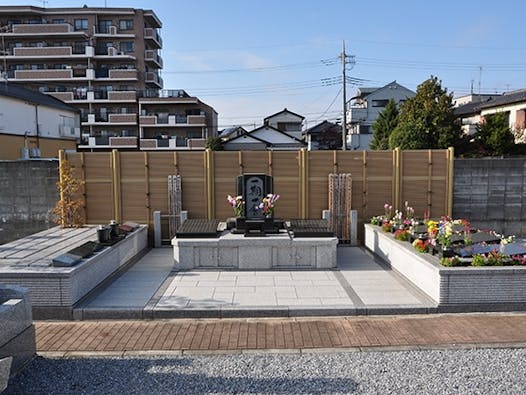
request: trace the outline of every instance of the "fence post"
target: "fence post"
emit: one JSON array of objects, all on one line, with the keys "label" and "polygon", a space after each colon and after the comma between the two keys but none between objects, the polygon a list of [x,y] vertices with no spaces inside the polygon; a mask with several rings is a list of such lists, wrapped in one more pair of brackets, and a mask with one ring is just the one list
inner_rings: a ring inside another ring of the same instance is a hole
[{"label": "fence post", "polygon": [[59,150],[59,183],[61,187],[59,192],[61,204],[61,227],[64,227],[65,223],[64,224],[65,213],[64,196],[64,192],[62,187],[63,183],[63,174],[62,169],[64,162],[66,159],[66,155],[64,150]]},{"label": "fence post", "polygon": [[157,248],[161,247],[162,243],[161,230],[161,212],[159,211],[154,211],[153,214],[153,218],[154,238],[154,247]]},{"label": "fence post", "polygon": [[112,152],[112,172],[113,194],[113,204],[114,218],[117,222],[121,222],[121,188],[120,181],[121,183],[120,166],[120,158],[119,151],[115,149]]},{"label": "fence post", "polygon": [[452,217],[453,204],[454,184],[454,147],[449,147],[447,151],[448,166],[447,185],[448,186],[447,193],[447,216]]},{"label": "fence post", "polygon": [[308,216],[308,186],[307,188],[308,180],[308,172],[307,151],[302,148],[299,153],[300,155],[300,190],[301,198],[300,200],[301,204],[301,208],[300,215],[301,219],[306,219]]},{"label": "fence post", "polygon": [[207,219],[214,219],[215,214],[214,211],[214,201],[213,178],[214,173],[213,162],[213,153],[210,149],[206,149],[205,154],[205,182],[207,205]]},{"label": "fence post", "polygon": [[394,197],[393,206],[397,209],[401,209],[401,186],[402,182],[401,155],[401,151],[399,147],[394,148],[395,162],[395,167],[394,190]]}]

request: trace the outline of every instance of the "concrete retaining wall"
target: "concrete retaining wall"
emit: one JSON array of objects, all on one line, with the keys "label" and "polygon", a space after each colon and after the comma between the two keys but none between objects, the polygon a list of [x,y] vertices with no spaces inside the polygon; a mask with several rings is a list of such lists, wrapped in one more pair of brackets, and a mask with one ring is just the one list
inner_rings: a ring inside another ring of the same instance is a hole
[{"label": "concrete retaining wall", "polygon": [[483,229],[491,229],[504,234],[526,237],[526,158],[478,158],[476,159],[455,159],[454,172],[454,192],[453,217],[458,218],[466,218],[476,227]]},{"label": "concrete retaining wall", "polygon": [[72,267],[43,267],[39,266],[22,268],[12,267],[4,269],[0,274],[3,283],[21,285],[30,289],[32,297],[34,313],[36,318],[69,318],[73,305],[86,295],[102,282],[128,262],[141,251],[147,247],[147,226],[141,226],[138,230],[128,235],[125,239],[110,247],[106,247],[101,251]]},{"label": "concrete retaining wall", "polygon": [[26,161],[0,161],[0,183],[1,187],[0,200],[0,244],[14,240],[50,227],[55,226],[50,220],[50,212],[55,205],[59,197],[56,185],[58,178],[58,160],[28,160]]},{"label": "concrete retaining wall", "polygon": [[367,248],[383,259],[394,269],[400,273],[440,305],[493,305],[526,304],[526,267],[511,266],[503,267],[444,267],[440,265],[438,258],[431,255],[416,252],[410,243],[396,240],[391,233],[382,232],[381,227],[365,224],[365,244]]}]

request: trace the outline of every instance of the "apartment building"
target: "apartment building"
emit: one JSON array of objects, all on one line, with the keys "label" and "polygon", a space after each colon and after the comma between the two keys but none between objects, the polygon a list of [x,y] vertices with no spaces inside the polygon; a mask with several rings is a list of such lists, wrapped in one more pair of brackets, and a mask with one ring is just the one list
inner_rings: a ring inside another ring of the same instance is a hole
[{"label": "apartment building", "polygon": [[[78,149],[100,150],[117,149],[137,149],[141,148],[139,119],[140,109],[139,99],[155,99],[162,96],[163,81],[160,74],[164,63],[160,53],[163,44],[159,31],[163,25],[153,10],[126,8],[99,8],[95,7],[69,8],[43,8],[31,6],[0,6],[0,72],[11,83],[17,83],[55,97],[81,110],[81,142]],[[206,125],[207,133],[214,133],[212,125]],[[181,140],[187,141],[186,137],[180,138],[178,147],[183,148]]]}]

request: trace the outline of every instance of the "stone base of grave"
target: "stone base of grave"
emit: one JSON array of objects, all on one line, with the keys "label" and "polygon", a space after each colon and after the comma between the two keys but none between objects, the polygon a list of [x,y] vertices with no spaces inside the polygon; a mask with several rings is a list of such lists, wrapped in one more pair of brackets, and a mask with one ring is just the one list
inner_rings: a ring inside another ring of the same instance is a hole
[{"label": "stone base of grave", "polygon": [[217,239],[183,239],[173,238],[172,243],[174,252],[175,268],[180,269],[226,268],[252,270],[279,269],[328,269],[336,267],[336,252],[338,240],[336,237],[328,237],[290,238],[287,232],[283,231],[277,234],[247,238],[242,235],[225,232]]}]

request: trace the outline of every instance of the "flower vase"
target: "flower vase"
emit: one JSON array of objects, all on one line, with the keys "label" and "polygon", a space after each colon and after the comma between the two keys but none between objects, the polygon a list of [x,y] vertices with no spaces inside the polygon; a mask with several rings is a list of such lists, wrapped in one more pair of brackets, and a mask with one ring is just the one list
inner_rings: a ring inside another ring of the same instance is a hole
[{"label": "flower vase", "polygon": [[448,246],[441,246],[441,248],[439,250],[439,256],[442,257],[447,258],[456,256],[455,255],[455,253],[452,247]]}]

